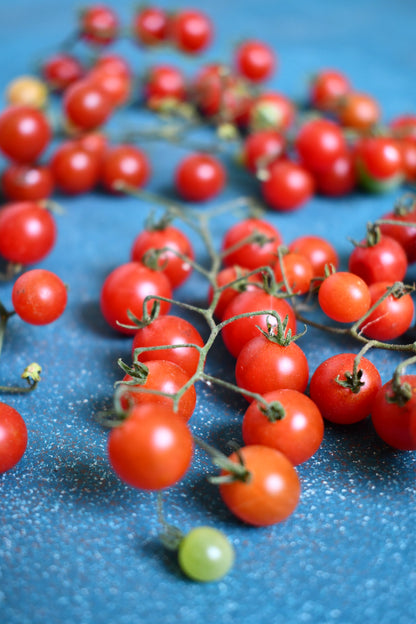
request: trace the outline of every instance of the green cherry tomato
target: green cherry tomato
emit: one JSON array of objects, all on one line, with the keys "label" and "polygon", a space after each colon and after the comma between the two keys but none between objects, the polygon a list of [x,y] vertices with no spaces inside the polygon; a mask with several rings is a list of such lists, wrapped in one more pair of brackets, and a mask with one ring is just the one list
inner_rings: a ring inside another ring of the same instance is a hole
[{"label": "green cherry tomato", "polygon": [[202,526],[193,529],[183,537],[180,543],[178,551],[178,559],[180,567],[186,576],[196,581],[207,582],[217,580],[225,575],[232,566],[235,558],[234,550],[227,538],[220,530],[206,526]]}]

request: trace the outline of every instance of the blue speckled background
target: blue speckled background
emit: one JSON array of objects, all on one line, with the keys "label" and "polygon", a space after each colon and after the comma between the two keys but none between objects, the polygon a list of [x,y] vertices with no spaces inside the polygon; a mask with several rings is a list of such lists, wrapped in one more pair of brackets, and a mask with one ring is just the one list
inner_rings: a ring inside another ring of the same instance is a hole
[{"label": "blue speckled background", "polygon": [[[44,368],[43,382],[31,396],[1,397],[20,410],[28,425],[29,446],[19,466],[0,477],[0,620],[2,624],[116,624],[217,622],[221,624],[271,622],[276,623],[409,624],[415,621],[415,456],[393,451],[377,439],[369,421],[348,427],[327,426],[324,443],[315,457],[299,468],[303,491],[300,506],[289,520],[272,528],[254,529],[237,522],[222,505],[214,487],[205,482],[211,463],[199,450],[191,474],[165,497],[168,520],[186,529],[198,524],[212,524],[226,531],[237,552],[235,567],[223,581],[201,586],[182,577],[172,556],[158,542],[154,496],[122,485],[110,470],[106,457],[106,433],[94,420],[94,412],[111,404],[112,385],[119,376],[117,357],[129,359],[130,341],[107,328],[98,311],[98,298],[102,281],[111,269],[128,259],[131,244],[150,207],[136,200],[95,194],[74,199],[58,198],[66,212],[57,218],[59,237],[54,251],[40,266],[54,270],[70,285],[69,304],[64,316],[52,326],[33,328],[12,318],[0,362],[0,383],[14,383],[27,363],[37,359]],[[216,40],[204,60],[229,60],[233,44],[246,36],[259,36],[272,45],[279,55],[280,69],[270,85],[297,99],[303,97],[310,74],[327,65],[346,71],[356,88],[369,91],[381,101],[385,121],[403,112],[416,112],[416,51],[415,44],[416,6],[413,0],[351,0],[347,2],[254,0],[194,2],[209,12],[216,25]],[[76,1],[4,0],[0,4],[0,91],[14,76],[29,72],[41,54],[54,49],[75,23]],[[378,197],[359,195],[342,200],[314,199],[302,211],[288,215],[268,214],[288,242],[297,235],[312,232],[326,236],[338,247],[344,268],[351,244],[346,237],[362,238],[366,222],[388,211],[399,194]],[[239,425],[246,403],[224,391],[211,391],[199,386],[197,410],[191,421],[194,431],[225,450],[230,438],[240,439]],[[159,192],[171,191],[173,170],[186,150],[149,143],[146,148],[155,171],[149,189]],[[357,345],[338,341],[311,330],[301,343],[309,357],[311,373],[325,357],[345,349],[357,351]],[[185,60],[166,52],[147,57],[126,40],[116,48],[126,54],[139,72],[159,58],[181,65],[190,76],[200,61]],[[209,371],[231,380],[233,361],[219,344],[210,356]],[[386,382],[401,357],[375,351],[370,356]],[[252,180],[232,180],[223,195],[224,199],[258,192]],[[195,276],[178,294],[195,302],[195,292],[202,301],[207,285]],[[126,25],[134,3],[111,0]],[[234,217],[230,215],[212,225],[216,241]],[[0,283],[0,298],[9,307],[11,284]],[[164,0],[160,5],[171,8],[185,5]]]}]

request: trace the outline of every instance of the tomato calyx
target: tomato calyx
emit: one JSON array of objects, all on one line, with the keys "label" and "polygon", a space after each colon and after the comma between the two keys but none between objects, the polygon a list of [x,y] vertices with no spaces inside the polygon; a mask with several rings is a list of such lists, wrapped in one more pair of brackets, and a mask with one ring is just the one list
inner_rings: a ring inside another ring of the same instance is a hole
[{"label": "tomato calyx", "polygon": [[265,415],[269,422],[273,423],[284,419],[286,415],[286,412],[283,406],[279,401],[275,400],[266,406],[261,406],[260,411]]},{"label": "tomato calyx", "polygon": [[149,369],[144,363],[136,361],[130,366],[124,362],[120,357],[117,362],[118,366],[122,369],[125,374],[126,374],[133,378],[131,380],[119,381],[115,383],[118,385],[144,385],[148,377]]},{"label": "tomato calyx", "polygon": [[361,387],[365,385],[365,382],[362,381],[363,371],[362,369],[356,370],[355,366],[352,372],[346,370],[343,374],[344,378],[342,380],[339,374],[335,379],[335,382],[341,386],[351,391],[355,394],[359,394]]},{"label": "tomato calyx", "polygon": [[306,334],[307,330],[306,325],[303,332],[293,335],[291,328],[288,329],[289,317],[287,314],[282,322],[279,316],[275,317],[275,322],[273,325],[268,319],[266,322],[266,330],[263,330],[260,326],[256,326],[262,334],[271,342],[283,346],[287,346],[291,343],[294,342]]},{"label": "tomato calyx", "polygon": [[[416,356],[412,356],[399,364],[395,369],[392,380],[392,394],[386,394],[386,402],[392,404],[396,404],[400,407],[403,407],[413,397],[413,389],[410,383],[406,381],[402,381],[401,377],[404,373],[405,368],[410,365],[416,363]],[[416,348],[416,343],[414,345]]]},{"label": "tomato calyx", "polygon": [[238,457],[238,462],[233,462],[225,455],[217,449],[200,438],[194,435],[194,442],[204,450],[210,457],[213,464],[226,472],[226,474],[217,475],[208,477],[209,482],[217,485],[239,481],[246,483],[250,482],[252,476],[249,470],[245,466],[243,458],[239,452],[239,448],[235,446],[234,451]]},{"label": "tomato calyx", "polygon": [[[160,301],[153,296],[144,298],[146,299],[143,302],[143,315],[141,320],[137,317],[128,309],[126,313],[128,317],[132,322],[132,324],[126,324],[116,321],[117,325],[124,328],[129,329],[134,329],[136,330],[145,327],[158,317],[160,310]],[[153,300],[152,306],[150,312],[148,312],[147,303],[150,299]]]},{"label": "tomato calyx", "polygon": [[416,194],[409,192],[400,197],[395,204],[393,212],[395,216],[406,216],[411,213],[416,209]]}]

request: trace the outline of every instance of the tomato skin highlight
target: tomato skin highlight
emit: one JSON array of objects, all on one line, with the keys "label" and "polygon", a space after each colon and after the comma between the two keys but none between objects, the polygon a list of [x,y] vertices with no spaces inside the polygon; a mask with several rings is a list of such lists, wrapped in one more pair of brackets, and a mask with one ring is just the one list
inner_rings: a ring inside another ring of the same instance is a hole
[{"label": "tomato skin highlight", "polygon": [[317,406],[308,396],[296,390],[288,389],[280,389],[275,391],[263,394],[264,398],[269,404],[277,400],[283,407],[285,414],[282,418],[271,422],[261,408],[259,402],[252,402],[246,411],[243,418],[242,429],[243,440],[246,445],[258,444],[271,447],[283,453],[295,466],[304,462],[314,455],[322,443],[324,432],[324,422],[321,414]]},{"label": "tomato skin highlight", "polygon": [[1,474],[13,468],[20,461],[24,454],[27,447],[28,436],[26,424],[24,420],[18,411],[5,403],[0,402],[0,474]]},{"label": "tomato skin highlight", "polygon": [[359,320],[370,308],[371,297],[369,288],[363,279],[349,272],[337,272],[330,275],[321,283],[318,294],[318,298],[321,308],[328,317],[338,322],[349,323]]},{"label": "tomato skin highlight", "polygon": [[383,234],[375,245],[368,245],[364,240],[361,245],[355,246],[349,257],[348,267],[349,271],[359,276],[369,285],[380,280],[395,282],[396,281],[402,281],[405,276],[408,264],[405,251],[397,241]]},{"label": "tomato skin highlight", "polygon": [[53,322],[63,314],[67,303],[67,289],[61,279],[53,272],[43,269],[34,269],[25,272],[17,279],[13,286],[12,295],[12,301],[15,311],[21,319],[30,324],[37,325],[45,325]]},{"label": "tomato skin highlight", "polygon": [[[366,337],[382,341],[391,340],[399,337],[409,329],[413,320],[414,314],[414,304],[410,293],[408,293],[396,298],[393,294],[388,295],[363,322],[360,329]],[[385,293],[388,288],[392,286],[392,282],[375,282],[369,286],[371,298],[371,305],[374,305]]]},{"label": "tomato skin highlight", "polygon": [[388,400],[393,394],[393,380],[389,380],[386,384],[384,384],[375,397],[372,410],[372,421],[376,431],[380,438],[390,446],[396,449],[406,451],[412,451],[416,450],[416,375],[401,375],[400,380],[401,384],[406,383],[410,385],[412,391],[411,397],[405,404],[401,406]]},{"label": "tomato skin highlight", "polygon": [[4,205],[0,210],[0,253],[7,261],[25,265],[39,262],[46,257],[55,245],[57,233],[55,221],[51,213],[36,202],[14,202]]},{"label": "tomato skin highlight", "polygon": [[43,112],[32,107],[24,106],[12,106],[5,109],[0,115],[0,149],[5,156],[16,162],[26,164],[31,164],[38,158],[48,145],[52,137],[52,132],[48,121]]},{"label": "tomato skin highlight", "polygon": [[[282,237],[279,231],[274,225],[263,219],[252,217],[238,222],[229,228],[223,237],[222,246],[222,251],[224,258],[224,263],[227,267],[235,265],[242,267],[249,270],[255,269],[263,266],[272,265],[276,262],[278,248],[282,243]],[[264,238],[264,242],[244,242],[248,237],[258,235]]]},{"label": "tomato skin highlight", "polygon": [[[226,505],[234,515],[244,522],[256,526],[266,526],[282,522],[292,514],[298,505],[301,487],[297,473],[289,459],[282,453],[272,448],[259,445],[249,445],[241,448],[239,452],[250,475],[247,481],[237,481],[221,484],[219,488],[221,497]],[[238,454],[234,453],[228,459],[239,464]],[[228,474],[224,470],[221,474]]]}]

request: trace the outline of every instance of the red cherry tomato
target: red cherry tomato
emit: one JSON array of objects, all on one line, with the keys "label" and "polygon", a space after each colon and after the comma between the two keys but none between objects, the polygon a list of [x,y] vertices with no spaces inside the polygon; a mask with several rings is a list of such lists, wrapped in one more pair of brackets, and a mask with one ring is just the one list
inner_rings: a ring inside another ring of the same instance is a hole
[{"label": "red cherry tomato", "polygon": [[354,149],[354,156],[355,164],[358,175],[358,180],[362,187],[372,192],[383,192],[388,191],[398,186],[403,181],[403,171],[401,154],[397,142],[387,137],[363,137],[356,142]]},{"label": "red cherry tomato", "polygon": [[286,292],[286,286],[284,280],[284,276],[291,291],[295,294],[301,295],[307,293],[310,289],[312,280],[314,276],[313,268],[311,263],[307,257],[298,253],[290,251],[282,255],[281,262],[278,260],[274,266],[274,273],[276,281],[281,285],[280,287],[282,291]]},{"label": "red cherry tomato", "polygon": [[335,109],[338,103],[351,89],[351,85],[349,79],[341,71],[334,69],[324,69],[317,73],[313,78],[310,89],[310,101],[312,106],[323,111],[330,111]]},{"label": "red cherry tomato", "polygon": [[175,173],[175,188],[180,197],[188,201],[199,202],[210,200],[217,196],[224,188],[226,181],[226,172],[224,167],[218,159],[210,155],[196,153],[188,156],[179,163]]},{"label": "red cherry tomato", "polygon": [[136,406],[131,409],[122,424],[111,430],[108,440],[108,457],[112,467],[121,480],[134,487],[147,490],[159,490],[173,485],[183,477],[190,466],[193,454],[193,442],[191,433],[185,422],[169,408],[164,406],[145,403]]},{"label": "red cherry tomato", "polygon": [[213,36],[213,25],[207,15],[201,11],[197,10],[181,10],[172,16],[170,27],[170,36],[173,43],[177,48],[183,52],[191,54],[196,54],[205,50],[211,43]]},{"label": "red cherry tomato", "polygon": [[97,185],[100,171],[100,164],[97,156],[90,151],[86,150],[79,141],[65,141],[58,146],[51,158],[50,167],[54,181],[59,190],[68,195],[75,195],[85,193],[91,190]]},{"label": "red cherry tomato", "polygon": [[260,171],[264,170],[275,160],[282,156],[285,150],[286,144],[286,139],[282,134],[274,130],[259,130],[248,135],[244,142],[242,155],[242,159],[245,166],[255,175]]},{"label": "red cherry tomato", "polygon": [[71,84],[65,91],[63,98],[63,107],[66,117],[71,124],[82,131],[88,131],[96,129],[105,123],[110,116],[113,110],[112,102],[107,94],[93,81],[86,78]]},{"label": "red cherry tomato", "polygon": [[[235,282],[239,278],[247,275],[248,269],[234,265],[225,268],[218,272],[215,281],[219,294],[214,310],[215,315],[218,319],[222,319],[225,310],[227,306],[240,292],[244,292],[248,290],[256,290],[262,283],[261,275],[251,275],[242,280]],[[208,301],[211,306],[214,296],[214,288],[210,286],[208,294]]]},{"label": "red cherry tomato", "polygon": [[405,276],[407,268],[407,260],[405,252],[399,243],[395,240],[382,234],[380,238],[375,244],[369,244],[363,241],[359,245],[355,246],[350,255],[348,265],[349,271],[359,276],[368,284],[372,284],[381,280],[393,282],[398,281],[402,281]]},{"label": "red cherry tomato", "polygon": [[51,136],[51,130],[48,122],[44,114],[40,110],[26,106],[13,106],[5,109],[0,115],[0,149],[5,156],[17,162],[29,164],[34,162],[42,153],[50,142]]},{"label": "red cherry tomato", "polygon": [[283,159],[273,162],[268,169],[268,176],[261,184],[261,192],[264,199],[268,206],[276,211],[287,212],[299,209],[302,206],[312,197],[315,189],[314,179],[307,169],[300,165],[290,160]]},{"label": "red cherry tomato", "polygon": [[415,425],[416,419],[416,375],[402,375],[400,379],[400,384],[408,384],[411,391],[410,398],[402,405],[393,401],[394,393],[393,379],[389,381],[380,388],[373,401],[371,417],[374,426],[377,433],[384,442],[396,449],[401,450],[416,450],[416,429]]},{"label": "red cherry tomato", "polygon": [[337,270],[339,263],[337,252],[330,242],[321,237],[312,235],[305,235],[297,238],[292,241],[289,246],[289,250],[303,255],[308,258],[313,267],[314,277],[324,277],[325,273],[325,266],[329,266],[331,265]]},{"label": "red cherry tomato", "polygon": [[81,79],[84,72],[82,65],[75,57],[65,53],[57,53],[47,59],[42,66],[42,73],[44,78],[47,82],[50,89],[55,90],[60,92],[65,90],[69,85]]},{"label": "red cherry tomato", "polygon": [[320,286],[318,294],[318,299],[321,308],[328,317],[338,322],[347,323],[355,322],[359,319],[369,310],[371,298],[370,292],[366,282],[358,276],[349,272],[335,272],[324,279]]},{"label": "red cherry tomato", "polygon": [[118,35],[119,27],[119,22],[116,13],[108,6],[98,4],[87,8],[81,13],[80,24],[80,36],[86,41],[91,44],[101,46],[105,46],[114,42]]},{"label": "red cherry tomato", "polygon": [[[397,338],[404,334],[410,327],[412,323],[414,315],[414,306],[412,296],[409,293],[396,296],[393,294],[388,295],[374,310],[366,319],[363,323],[360,329],[365,336],[369,338],[383,341]],[[385,294],[387,289],[392,286],[392,282],[376,282],[370,285],[371,307]]]},{"label": "red cherry tomato", "polygon": [[[416,227],[409,225],[409,226],[379,223],[379,228],[382,235],[395,239],[403,248],[406,254],[407,260],[409,264],[416,261]],[[416,204],[412,205],[409,209],[402,209],[399,204],[397,211],[389,212],[385,214],[381,217],[382,220],[399,221],[403,222],[416,223]]]},{"label": "red cherry tomato", "polygon": [[113,147],[107,150],[103,157],[100,180],[104,188],[108,191],[114,193],[122,192],[116,188],[116,182],[121,182],[136,188],[142,188],[148,181],[151,174],[150,164],[146,154],[140,149],[127,144]]},{"label": "red cherry tomato", "polygon": [[[263,395],[272,391],[285,388],[305,392],[309,378],[309,370],[306,356],[296,342],[291,342],[287,345],[281,345],[271,340],[262,334],[246,342],[239,352],[235,367],[235,376],[237,384],[240,388]],[[253,401],[250,396],[244,395],[248,401]]]},{"label": "red cherry tomato", "polygon": [[7,204],[0,210],[0,254],[9,262],[26,265],[36,263],[46,257],[53,247],[56,240],[56,227],[54,219],[49,210],[34,202],[18,202]]},{"label": "red cherry tomato", "polygon": [[[326,420],[340,424],[352,424],[364,419],[370,414],[375,396],[381,386],[381,377],[376,367],[365,357],[360,358],[358,369],[359,373],[357,380],[350,381],[353,373],[355,354],[351,353],[340,353],[325,360],[318,366],[311,377],[309,391],[310,397],[318,407],[322,415]],[[347,376],[349,385],[346,386]]]},{"label": "red cherry tomato", "polygon": [[10,164],[3,172],[1,179],[1,187],[4,195],[11,201],[35,201],[49,198],[53,191],[53,178],[50,170],[47,166],[37,165],[28,165]]},{"label": "red cherry tomato", "polygon": [[380,107],[375,98],[368,94],[355,91],[351,91],[340,99],[336,108],[337,115],[340,122],[343,126],[362,132],[369,130],[380,121],[381,113]]},{"label": "red cherry tomato", "polygon": [[18,411],[12,407],[0,401],[0,474],[1,474],[11,469],[20,461],[24,454],[27,447],[28,434],[26,425],[24,420]]},{"label": "red cherry tomato", "polygon": [[357,177],[353,155],[351,151],[347,151],[342,154],[326,169],[318,172],[314,172],[314,177],[317,189],[317,191],[323,195],[336,197],[346,195],[352,192],[356,186],[357,182]]},{"label": "red cherry tomato", "polygon": [[[282,453],[272,448],[259,445],[248,445],[239,450],[239,456],[234,452],[229,458],[233,463],[239,463],[241,457],[250,476],[245,481],[237,480],[231,483],[224,483],[220,485],[220,494],[224,502],[231,512],[242,521],[255,526],[268,526],[285,520],[292,514],[298,505],[300,494],[300,482],[296,471],[289,459]],[[227,474],[224,470],[222,474]]]},{"label": "red cherry tomato", "polygon": [[12,292],[12,301],[15,311],[20,318],[26,322],[33,325],[43,325],[51,323],[61,316],[65,309],[67,301],[67,289],[61,279],[54,273],[50,271],[42,269],[34,269],[21,274],[14,284]]},{"label": "red cherry tomato", "polygon": [[158,317],[148,325],[138,330],[134,337],[132,347],[132,354],[134,358],[136,348],[140,348],[159,347],[165,345],[172,346],[173,348],[150,350],[141,352],[138,356],[138,361],[145,362],[158,359],[171,361],[178,365],[190,376],[195,373],[200,359],[200,353],[196,347],[179,347],[178,345],[192,344],[203,348],[204,342],[200,334],[194,326],[186,320],[180,317],[172,315],[163,315]]},{"label": "red cherry tomato", "polygon": [[268,446],[282,452],[295,466],[306,461],[316,453],[322,443],[324,432],[324,424],[322,416],[317,406],[311,399],[301,392],[291,389],[280,389],[264,394],[264,398],[270,405],[274,402],[279,402],[279,410],[267,416],[258,402],[253,401],[244,414],[242,426],[242,432],[244,443],[249,446],[254,444]]},{"label": "red cherry tomato", "polygon": [[409,139],[412,141],[416,141],[416,115],[411,113],[403,114],[396,117],[390,122],[389,126],[392,131],[394,138],[401,139]]},{"label": "red cherry tomato", "polygon": [[112,108],[123,106],[128,102],[131,94],[131,79],[129,75],[112,69],[104,65],[93,68],[89,73],[87,78],[91,83],[96,85],[107,97],[111,104]]},{"label": "red cherry tomato", "polygon": [[332,166],[336,160],[347,151],[347,145],[340,127],[335,123],[327,119],[312,119],[303,124],[297,134],[295,140],[295,146],[301,162],[310,172],[318,172],[326,169]]},{"label": "red cherry tomato", "polygon": [[[122,390],[121,405],[127,408],[130,403],[134,405],[151,403],[154,405],[162,405],[174,410],[174,405],[173,399],[168,396],[162,396],[152,392],[147,392],[151,390],[164,393],[169,395],[173,395],[179,391],[188,381],[190,377],[186,371],[177,364],[171,361],[155,359],[156,360],[147,360],[145,364],[148,372],[144,382],[139,385],[121,385]],[[196,394],[194,386],[192,384],[185,392],[180,399],[178,403],[176,412],[184,421],[188,421],[194,412],[196,404]],[[134,379],[129,375],[125,375],[123,381],[128,383]]]},{"label": "red cherry tomato", "polygon": [[132,31],[135,38],[138,42],[146,46],[156,46],[167,42],[169,34],[169,19],[165,10],[158,7],[148,6],[139,9],[134,17],[132,27]]},{"label": "red cherry tomato", "polygon": [[295,120],[296,114],[294,105],[288,97],[281,93],[271,91],[267,91],[257,96],[250,107],[249,116],[249,127],[252,132],[260,130],[271,129],[284,132],[290,128]]},{"label": "red cherry tomato", "polygon": [[183,72],[179,69],[173,66],[164,64],[166,65],[156,65],[151,67],[145,80],[143,88],[146,102],[152,107],[158,107],[164,100],[169,99],[175,100],[180,102],[185,100],[186,96],[186,82]]},{"label": "red cherry tomato", "polygon": [[235,62],[237,71],[247,79],[255,83],[260,83],[271,77],[276,67],[276,56],[273,50],[264,42],[257,40],[247,40],[238,46],[235,52]]},{"label": "red cherry tomato", "polygon": [[[235,265],[243,267],[250,270],[269,265],[273,265],[276,261],[278,248],[282,243],[282,236],[275,226],[263,219],[253,217],[244,219],[229,228],[223,237],[222,246],[223,261],[226,266],[231,266]],[[258,239],[251,242],[243,242],[247,239],[258,235]]]},{"label": "red cherry tomato", "polygon": [[[103,315],[110,326],[122,333],[134,335],[138,329],[130,329],[122,327],[118,324],[133,325],[127,313],[129,311],[138,318],[142,318],[145,298],[150,297],[145,309],[149,314],[155,297],[172,298],[172,291],[169,281],[163,273],[150,269],[138,262],[130,262],[119,266],[110,273],[105,280],[101,290],[100,304]],[[170,308],[170,303],[160,299],[160,314],[166,314]]]}]

